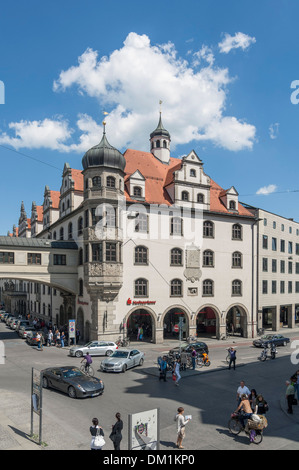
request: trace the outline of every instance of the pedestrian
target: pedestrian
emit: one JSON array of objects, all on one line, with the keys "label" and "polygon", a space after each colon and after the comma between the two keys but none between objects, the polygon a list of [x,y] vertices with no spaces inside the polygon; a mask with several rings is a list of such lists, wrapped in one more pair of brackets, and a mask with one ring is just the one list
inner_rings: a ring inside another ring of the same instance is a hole
[{"label": "pedestrian", "polygon": [[180,371],[180,360],[181,359],[177,358],[174,364],[174,366],[173,373],[174,373],[176,377],[175,384],[177,386],[179,386],[179,382],[181,378]]},{"label": "pedestrian", "polygon": [[53,337],[53,333],[51,329],[50,329],[48,333],[47,344],[48,348],[49,347],[52,345]]},{"label": "pedestrian", "polygon": [[244,428],[245,428],[248,420],[252,416],[253,412],[251,408],[250,403],[248,399],[248,395],[246,394],[242,394],[241,397],[241,401],[238,407],[235,411],[235,413],[240,413],[238,412],[242,411],[239,416],[240,421],[243,427]]},{"label": "pedestrian", "polygon": [[186,351],[182,351],[181,356],[181,369],[185,371],[187,367],[188,357],[188,353]]},{"label": "pedestrian", "polygon": [[114,445],[114,450],[120,450],[120,445],[122,438],[123,421],[121,420],[121,416],[119,412],[117,412],[115,416],[117,420],[115,424],[113,425],[112,426],[112,431],[109,437],[112,441]]},{"label": "pedestrian", "polygon": [[241,398],[244,394],[248,396],[250,395],[250,391],[247,386],[246,386],[244,381],[242,381],[241,380],[240,385],[237,390],[237,400],[239,405],[241,402]]},{"label": "pedestrian", "polygon": [[64,331],[62,331],[60,339],[61,347],[62,348],[64,348],[65,336],[65,335]]},{"label": "pedestrian", "polygon": [[252,389],[249,396],[250,406],[251,404],[251,409],[252,409],[254,413],[256,408],[257,393],[255,389]]},{"label": "pedestrian", "polygon": [[230,347],[228,351],[229,353],[230,358],[229,361],[229,370],[231,369],[232,363],[233,365],[234,371],[236,368],[236,351],[232,346],[231,349]]},{"label": "pedestrian", "polygon": [[256,402],[255,413],[259,415],[265,415],[268,410],[269,409],[268,404],[264,398],[262,394],[258,394],[260,395],[257,395]]},{"label": "pedestrian", "polygon": [[292,405],[293,407],[293,402],[295,394],[295,389],[294,385],[290,381],[286,381],[286,387],[287,385],[286,394],[286,398],[288,405],[288,412],[289,414],[293,414],[293,410]]},{"label": "pedestrian", "polygon": [[142,341],[143,339],[143,324],[140,328],[139,336],[139,340]]},{"label": "pedestrian", "polygon": [[185,428],[186,424],[191,420],[189,418],[187,419],[184,418],[184,409],[183,407],[179,407],[177,411],[177,413],[175,417],[175,420],[177,424],[177,440],[176,444],[177,448],[181,449],[185,449],[182,445],[183,440],[185,437]]},{"label": "pedestrian", "polygon": [[37,344],[38,346],[38,350],[43,350],[42,337],[41,333],[39,332],[37,332],[36,337]]},{"label": "pedestrian", "polygon": [[167,372],[167,368],[168,364],[167,363],[166,358],[164,355],[161,361],[160,359],[159,365],[160,373],[159,377],[159,381],[163,379],[165,383],[167,381],[166,378]]},{"label": "pedestrian", "polygon": [[90,433],[92,437],[90,446],[92,451],[93,450],[102,450],[103,446],[105,445],[104,434],[103,428],[99,426],[99,422],[97,418],[93,418],[92,421],[92,426],[90,426]]},{"label": "pedestrian", "polygon": [[60,345],[60,333],[58,329],[56,331],[56,347],[59,347]]},{"label": "pedestrian", "polygon": [[79,344],[80,336],[80,332],[77,328],[76,333],[76,344]]},{"label": "pedestrian", "polygon": [[137,333],[137,341],[139,341],[140,337],[140,332],[141,328],[142,327],[138,326]]},{"label": "pedestrian", "polygon": [[192,363],[192,369],[195,370],[196,366],[196,359],[197,355],[196,351],[194,347],[192,347],[191,357]]}]

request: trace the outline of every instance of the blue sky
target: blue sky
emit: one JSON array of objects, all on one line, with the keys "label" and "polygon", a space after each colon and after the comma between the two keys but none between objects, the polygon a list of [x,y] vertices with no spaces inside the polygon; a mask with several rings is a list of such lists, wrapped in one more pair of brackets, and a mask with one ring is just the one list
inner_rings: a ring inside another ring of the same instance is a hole
[{"label": "blue sky", "polygon": [[299,78],[299,29],[297,24],[299,5],[296,0],[267,0],[259,1],[215,0],[155,1],[115,0],[59,1],[13,0],[0,6],[0,80],[5,84],[5,103],[0,105],[0,142],[1,180],[0,233],[5,235],[18,221],[22,199],[29,218],[32,201],[42,205],[45,184],[55,191],[60,189],[62,168],[65,162],[80,170],[84,152],[101,140],[103,112],[107,112],[107,136],[111,144],[124,151],[127,147],[149,151],[149,134],[158,124],[159,100],[162,100],[163,123],[172,136],[172,156],[179,157],[194,149],[204,163],[205,172],[224,188],[235,186],[240,195],[240,200],[299,221],[298,189],[299,161],[299,104],[291,103],[291,83]]}]

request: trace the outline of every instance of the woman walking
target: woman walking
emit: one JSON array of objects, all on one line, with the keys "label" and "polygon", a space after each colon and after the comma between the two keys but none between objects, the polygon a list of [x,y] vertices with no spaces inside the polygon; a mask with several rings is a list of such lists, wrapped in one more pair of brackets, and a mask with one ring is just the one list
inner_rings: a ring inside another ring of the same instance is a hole
[{"label": "woman walking", "polygon": [[173,371],[176,377],[175,384],[177,387],[179,384],[179,380],[181,379],[180,370],[180,359],[178,359],[180,358],[176,359],[174,366],[174,371]]},{"label": "woman walking", "polygon": [[92,437],[90,446],[92,451],[93,450],[102,450],[103,446],[105,445],[104,434],[104,433],[103,429],[99,426],[99,423],[97,418],[93,418],[92,422],[92,426],[90,426],[90,433]]},{"label": "woman walking", "polygon": [[114,450],[120,450],[120,443],[122,439],[122,434],[121,432],[123,428],[123,421],[121,420],[121,416],[119,412],[115,414],[115,416],[117,420],[115,424],[112,427],[112,431],[109,437],[112,441],[114,445]]}]

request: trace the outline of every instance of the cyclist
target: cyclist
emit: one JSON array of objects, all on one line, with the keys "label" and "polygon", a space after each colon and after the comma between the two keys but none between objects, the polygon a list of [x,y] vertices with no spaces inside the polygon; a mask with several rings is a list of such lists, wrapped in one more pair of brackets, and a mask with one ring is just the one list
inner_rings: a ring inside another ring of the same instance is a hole
[{"label": "cyclist", "polygon": [[89,367],[92,363],[92,359],[89,353],[87,352],[85,356],[83,358],[81,362],[81,364],[84,360],[85,362],[85,372],[88,372]]},{"label": "cyclist", "polygon": [[251,408],[250,402],[248,398],[248,395],[244,394],[242,394],[241,398],[241,402],[235,412],[237,414],[240,410],[241,412],[240,416],[239,414],[239,419],[242,424],[243,428],[245,428],[248,420],[252,416],[253,412]]}]

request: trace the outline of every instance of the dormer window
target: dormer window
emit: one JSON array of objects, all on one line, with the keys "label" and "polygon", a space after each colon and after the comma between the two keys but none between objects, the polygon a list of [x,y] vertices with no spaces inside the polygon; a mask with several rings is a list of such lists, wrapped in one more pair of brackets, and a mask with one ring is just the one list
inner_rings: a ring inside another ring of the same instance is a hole
[{"label": "dormer window", "polygon": [[236,205],[235,201],[230,201],[229,204],[229,209],[232,210],[236,210]]},{"label": "dormer window", "polygon": [[133,195],[136,197],[142,197],[142,191],[140,187],[134,186],[133,191]]},{"label": "dormer window", "polygon": [[196,177],[196,170],[194,169],[190,169],[190,177]]}]

